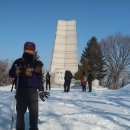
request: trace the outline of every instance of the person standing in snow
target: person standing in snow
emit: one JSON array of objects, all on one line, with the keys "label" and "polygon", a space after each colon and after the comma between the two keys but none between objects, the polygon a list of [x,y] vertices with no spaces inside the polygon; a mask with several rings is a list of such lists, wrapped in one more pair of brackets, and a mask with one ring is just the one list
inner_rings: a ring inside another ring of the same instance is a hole
[{"label": "person standing in snow", "polygon": [[70,90],[70,85],[72,77],[73,77],[71,71],[67,70],[65,71],[64,82],[64,92],[69,92]]},{"label": "person standing in snow", "polygon": [[48,84],[49,86],[49,91],[51,89],[50,76],[49,72],[47,72],[46,77],[46,90],[48,90]]},{"label": "person standing in snow", "polygon": [[16,79],[17,77],[17,85],[15,99],[16,97],[16,109],[17,113],[16,124],[16,130],[25,130],[24,116],[27,109],[27,107],[29,111],[30,129],[28,130],[38,130],[38,95],[45,94],[44,91],[42,76],[42,68],[43,64],[41,61],[34,59],[36,47],[34,43],[32,42],[26,42],[24,45],[24,51],[22,57],[23,58],[16,59],[13,64],[9,72],[9,76]]},{"label": "person standing in snow", "polygon": [[92,86],[93,76],[91,71],[89,70],[88,76],[87,79],[89,90],[90,93],[92,90]]},{"label": "person standing in snow", "polygon": [[80,77],[81,84],[82,88],[82,92],[86,92],[86,87],[87,79],[85,75],[85,73],[84,71]]}]

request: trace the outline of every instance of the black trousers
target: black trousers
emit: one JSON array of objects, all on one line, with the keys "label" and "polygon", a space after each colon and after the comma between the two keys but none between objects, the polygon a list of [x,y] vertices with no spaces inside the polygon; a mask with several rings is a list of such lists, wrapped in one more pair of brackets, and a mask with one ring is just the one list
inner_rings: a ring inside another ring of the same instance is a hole
[{"label": "black trousers", "polygon": [[69,92],[70,90],[70,83],[72,82],[68,81],[65,81],[64,84],[64,92]]},{"label": "black trousers", "polygon": [[48,90],[48,86],[49,84],[49,89],[50,91],[51,87],[50,81],[46,81],[46,90]]},{"label": "black trousers", "polygon": [[17,113],[16,126],[16,130],[25,130],[24,116],[27,109],[28,107],[29,113],[29,118],[30,126],[30,130],[38,130],[38,122],[37,124],[38,118],[38,97],[37,90],[36,90],[32,88],[21,88],[23,89],[18,89],[18,90],[16,98],[16,103],[17,101],[16,107]]},{"label": "black trousers", "polygon": [[82,83],[82,91],[86,91],[86,85],[83,85]]},{"label": "black trousers", "polygon": [[93,91],[92,90],[92,81],[88,81],[89,92]]}]

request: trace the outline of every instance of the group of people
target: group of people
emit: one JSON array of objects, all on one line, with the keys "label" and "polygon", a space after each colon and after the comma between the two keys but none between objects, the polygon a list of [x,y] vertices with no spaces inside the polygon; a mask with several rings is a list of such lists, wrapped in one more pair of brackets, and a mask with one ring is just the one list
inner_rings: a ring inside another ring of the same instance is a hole
[{"label": "group of people", "polygon": [[[35,58],[36,48],[35,43],[31,42],[25,42],[23,52],[22,58],[16,59],[12,65],[11,69],[9,71],[9,76],[13,78],[14,78],[16,91],[15,95],[16,103],[16,109],[17,113],[16,122],[16,130],[25,130],[24,116],[27,109],[27,107],[29,111],[30,129],[28,130],[38,130],[38,96],[46,97],[48,96],[48,92],[45,91],[46,88],[46,90],[51,89],[51,84],[50,80],[51,78],[49,73],[48,71],[44,79],[42,72],[43,63]],[[81,83],[83,92],[84,91],[86,91],[86,84],[88,81],[89,91],[90,93],[92,90],[92,78],[93,78],[91,73],[90,72],[87,78],[86,77],[84,72],[81,77]],[[64,82],[64,92],[67,92],[67,94],[70,90],[71,79],[73,78],[72,73],[68,70],[65,71]],[[44,81],[46,82],[46,86],[44,90]]]},{"label": "group of people", "polygon": [[[88,82],[88,88],[89,88],[88,92],[92,92],[92,87],[93,75],[91,71],[89,69],[87,77],[84,71],[80,77],[80,83],[82,87],[82,92],[86,92],[86,87]],[[70,90],[71,79],[73,78],[71,71],[67,70],[65,71],[64,82],[64,92],[67,92],[67,94]]]},{"label": "group of people", "polygon": [[88,86],[89,90],[88,92],[91,92],[92,90],[92,86],[93,76],[91,71],[89,69],[88,74],[88,75],[87,77],[84,71],[80,77],[80,79],[83,93],[84,92],[86,92],[86,86],[88,82]]}]

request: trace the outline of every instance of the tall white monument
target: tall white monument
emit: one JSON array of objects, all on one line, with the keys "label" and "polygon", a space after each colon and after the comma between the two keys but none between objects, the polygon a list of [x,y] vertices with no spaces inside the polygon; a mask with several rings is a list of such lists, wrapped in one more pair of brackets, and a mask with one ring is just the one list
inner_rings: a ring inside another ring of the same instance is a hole
[{"label": "tall white monument", "polygon": [[74,74],[78,69],[78,65],[77,48],[77,40],[76,25],[76,21],[74,20],[69,21],[59,20],[58,23],[56,33],[54,44],[53,50],[52,53],[52,58],[50,71],[51,73],[54,77],[54,83],[59,84],[63,84],[64,80],[64,74],[65,70],[69,70]]}]

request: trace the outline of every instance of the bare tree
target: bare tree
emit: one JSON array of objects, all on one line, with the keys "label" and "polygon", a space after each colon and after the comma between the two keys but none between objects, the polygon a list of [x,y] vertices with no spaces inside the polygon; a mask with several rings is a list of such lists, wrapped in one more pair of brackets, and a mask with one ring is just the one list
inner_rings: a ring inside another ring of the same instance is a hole
[{"label": "bare tree", "polygon": [[3,86],[11,84],[11,78],[9,78],[8,73],[10,65],[9,61],[7,60],[0,60],[0,86]]},{"label": "bare tree", "polygon": [[[110,87],[115,88],[119,88],[121,86],[123,79],[122,80],[122,75],[129,73],[130,61],[130,36],[125,36],[119,33],[117,33],[117,34],[109,36],[101,41],[101,46],[105,57],[107,62],[107,66],[109,71],[108,70],[107,81],[107,86]],[[127,69],[127,73],[126,71]]]}]

